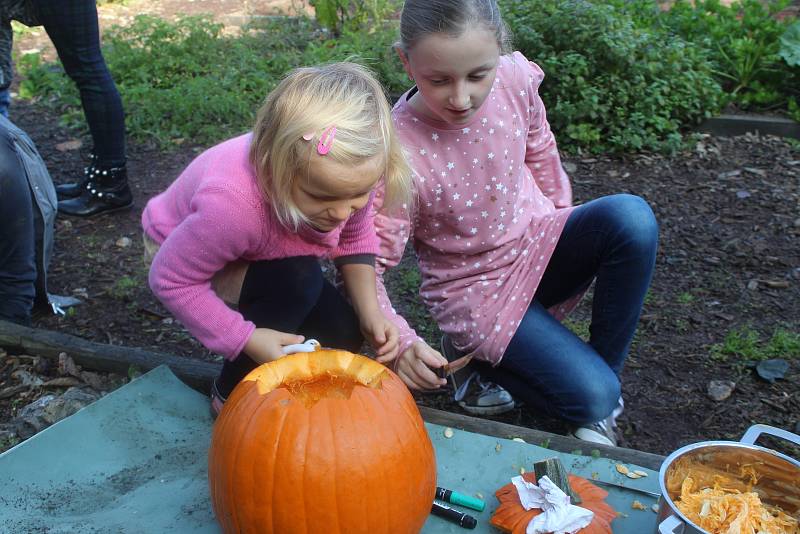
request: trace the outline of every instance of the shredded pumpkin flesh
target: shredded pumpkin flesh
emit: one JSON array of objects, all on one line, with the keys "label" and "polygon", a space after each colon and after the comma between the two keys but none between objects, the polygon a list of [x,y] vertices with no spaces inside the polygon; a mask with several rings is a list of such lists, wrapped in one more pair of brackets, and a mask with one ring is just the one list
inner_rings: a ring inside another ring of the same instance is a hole
[{"label": "shredded pumpkin flesh", "polygon": [[789,515],[777,507],[763,504],[758,494],[753,491],[743,491],[729,487],[734,481],[725,476],[717,475],[714,479],[713,487],[706,487],[693,491],[695,483],[692,476],[687,476],[681,485],[680,498],[675,502],[678,509],[692,522],[713,534],[800,534],[800,527],[797,519]]}]

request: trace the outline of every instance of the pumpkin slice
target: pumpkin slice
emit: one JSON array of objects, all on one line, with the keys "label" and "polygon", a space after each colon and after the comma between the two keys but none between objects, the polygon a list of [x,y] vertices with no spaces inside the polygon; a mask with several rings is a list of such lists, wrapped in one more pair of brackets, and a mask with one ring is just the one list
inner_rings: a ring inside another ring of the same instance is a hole
[{"label": "pumpkin slice", "polygon": [[[616,511],[604,501],[609,493],[581,477],[571,474],[567,477],[573,490],[582,500],[580,506],[595,512],[592,522],[579,532],[583,534],[612,534],[611,523],[617,516]],[[522,505],[516,488],[511,482],[499,489],[495,494],[500,504],[490,520],[492,525],[504,532],[514,534],[525,534],[527,526],[533,518],[542,513],[541,509],[525,510]],[[522,475],[525,481],[536,484],[537,478],[534,472],[529,472]]]}]

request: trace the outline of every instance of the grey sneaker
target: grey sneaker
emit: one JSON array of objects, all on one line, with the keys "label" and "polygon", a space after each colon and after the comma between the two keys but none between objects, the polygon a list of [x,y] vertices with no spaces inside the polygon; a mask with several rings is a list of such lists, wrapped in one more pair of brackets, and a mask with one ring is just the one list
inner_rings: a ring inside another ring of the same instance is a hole
[{"label": "grey sneaker", "polygon": [[[454,392],[454,400],[467,412],[474,415],[496,415],[511,411],[515,406],[514,400],[508,391],[495,383],[482,380],[478,372],[471,372],[469,366],[449,376]],[[442,353],[448,361],[452,361],[462,356],[455,348],[447,336],[443,336],[441,342]]]},{"label": "grey sneaker", "polygon": [[478,415],[496,415],[510,411],[515,407],[515,403],[511,395],[501,386],[489,381],[484,382],[477,372],[473,372],[466,381],[461,384],[456,391],[454,399],[467,413]]},{"label": "grey sneaker", "polygon": [[623,413],[624,409],[624,402],[622,396],[620,396],[617,405],[612,412],[610,419],[612,427],[615,431],[618,431],[617,418]]},{"label": "grey sneaker", "polygon": [[577,428],[572,432],[572,436],[580,440],[595,443],[611,446],[617,446],[617,438],[612,415],[605,419],[594,423],[590,423]]}]

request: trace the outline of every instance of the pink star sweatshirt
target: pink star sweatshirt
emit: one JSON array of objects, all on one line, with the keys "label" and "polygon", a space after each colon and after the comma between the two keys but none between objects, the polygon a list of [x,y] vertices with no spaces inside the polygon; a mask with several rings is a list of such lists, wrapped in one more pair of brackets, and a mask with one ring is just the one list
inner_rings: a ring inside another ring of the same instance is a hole
[{"label": "pink star sweatshirt", "polygon": [[[497,76],[489,96],[468,124],[455,125],[433,120],[416,112],[408,103],[409,92],[393,107],[395,126],[411,160],[417,194],[417,205],[391,216],[379,215],[375,220],[382,250],[377,262],[378,273],[399,263],[408,240],[412,239],[422,276],[420,295],[443,332],[448,333],[457,349],[477,352],[477,358],[498,364],[534,295],[571,210],[571,191],[538,90],[545,74],[518,52],[500,59]],[[418,339],[415,332],[393,308],[381,281],[377,287],[382,310],[401,330],[401,351]],[[558,317],[570,307],[566,304],[553,311]]]}]

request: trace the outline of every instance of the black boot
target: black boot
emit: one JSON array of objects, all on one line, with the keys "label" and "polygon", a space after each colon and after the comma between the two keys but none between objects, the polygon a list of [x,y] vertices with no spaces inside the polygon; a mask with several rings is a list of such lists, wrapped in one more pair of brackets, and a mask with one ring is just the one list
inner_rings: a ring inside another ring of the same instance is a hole
[{"label": "black boot", "polygon": [[94,154],[90,154],[90,159],[89,166],[84,168],[83,176],[76,182],[57,185],[55,187],[57,198],[59,200],[74,198],[80,196],[85,187],[86,183],[90,180],[97,170],[97,159]]},{"label": "black boot", "polygon": [[107,169],[93,168],[88,180],[85,184],[79,196],[68,200],[58,201],[58,212],[65,215],[83,217],[90,217],[101,213],[127,209],[133,206],[133,198],[127,180],[127,172],[125,166]]}]

